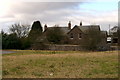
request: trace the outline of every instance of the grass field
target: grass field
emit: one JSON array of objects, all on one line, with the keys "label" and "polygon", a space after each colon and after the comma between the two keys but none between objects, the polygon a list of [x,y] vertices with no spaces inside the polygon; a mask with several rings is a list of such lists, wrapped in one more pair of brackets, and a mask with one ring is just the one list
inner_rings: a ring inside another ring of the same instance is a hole
[{"label": "grass field", "polygon": [[38,51],[32,50],[14,50],[18,52],[9,54],[4,54],[2,55],[3,69],[3,78],[117,78],[118,76],[118,53],[117,51],[97,52],[89,52],[71,51],[44,51],[36,50]]}]

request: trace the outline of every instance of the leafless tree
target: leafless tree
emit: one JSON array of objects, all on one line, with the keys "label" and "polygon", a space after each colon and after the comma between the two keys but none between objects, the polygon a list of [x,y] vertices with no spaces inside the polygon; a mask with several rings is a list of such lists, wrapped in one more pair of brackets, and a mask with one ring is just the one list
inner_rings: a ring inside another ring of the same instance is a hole
[{"label": "leafless tree", "polygon": [[15,33],[16,33],[19,38],[23,37],[27,37],[30,29],[30,25],[22,25],[18,24],[14,24],[9,28],[10,32]]}]

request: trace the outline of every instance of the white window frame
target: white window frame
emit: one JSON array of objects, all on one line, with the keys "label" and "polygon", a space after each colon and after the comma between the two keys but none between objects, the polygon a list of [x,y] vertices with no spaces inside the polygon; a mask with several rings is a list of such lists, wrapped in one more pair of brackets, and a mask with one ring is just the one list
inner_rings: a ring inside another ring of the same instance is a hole
[{"label": "white window frame", "polygon": [[[82,37],[82,33],[79,33],[78,36],[79,39],[83,38]],[[80,36],[81,36],[81,37],[80,38]]]},{"label": "white window frame", "polygon": [[[73,39],[73,33],[70,34],[70,39]],[[71,36],[72,34],[72,38]]]}]

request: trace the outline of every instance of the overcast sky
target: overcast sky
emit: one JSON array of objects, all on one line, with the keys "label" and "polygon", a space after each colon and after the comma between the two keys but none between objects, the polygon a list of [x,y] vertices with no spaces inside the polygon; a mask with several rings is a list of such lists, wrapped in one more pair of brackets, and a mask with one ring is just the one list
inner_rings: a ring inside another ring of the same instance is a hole
[{"label": "overcast sky", "polygon": [[[39,20],[42,24],[43,27],[45,23],[46,24],[49,26],[54,26],[55,24],[61,26],[67,26],[68,22],[71,21],[72,23],[72,27],[75,25],[79,25],[81,20],[83,23],[83,25],[88,25],[95,24],[100,25],[102,31],[103,30],[108,30],[110,24],[111,27],[118,25],[118,0],[91,0],[93,1],[87,0],[81,0],[74,2],[73,1],[69,2],[70,0],[65,2],[59,2],[61,1],[55,2],[51,2],[45,1],[47,2],[40,1],[36,0],[38,1],[32,0],[31,2],[29,1],[23,2],[25,1],[18,0],[14,1],[16,0],[11,1],[9,0],[2,0],[0,4],[0,28],[4,30],[4,31],[8,31],[8,29],[12,24],[17,23],[23,24],[27,24],[31,25],[33,22],[34,21]],[[66,0],[62,0],[64,1]]]}]

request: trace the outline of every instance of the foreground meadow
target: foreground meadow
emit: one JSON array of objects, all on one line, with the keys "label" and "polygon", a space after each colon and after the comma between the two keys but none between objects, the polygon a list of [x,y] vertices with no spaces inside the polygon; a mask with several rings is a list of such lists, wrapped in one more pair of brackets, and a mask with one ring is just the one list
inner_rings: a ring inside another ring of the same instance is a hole
[{"label": "foreground meadow", "polygon": [[3,68],[2,70],[3,74],[3,78],[117,78],[118,76],[118,52],[116,51],[97,52],[89,52],[71,51],[44,51],[36,50],[38,51],[32,50],[14,50],[18,52],[14,53],[8,54],[3,54],[2,56]]}]

